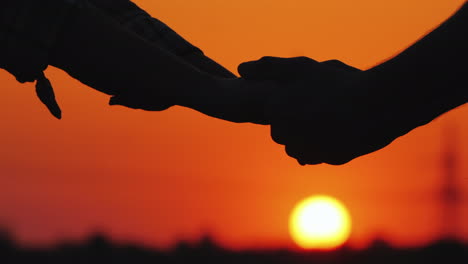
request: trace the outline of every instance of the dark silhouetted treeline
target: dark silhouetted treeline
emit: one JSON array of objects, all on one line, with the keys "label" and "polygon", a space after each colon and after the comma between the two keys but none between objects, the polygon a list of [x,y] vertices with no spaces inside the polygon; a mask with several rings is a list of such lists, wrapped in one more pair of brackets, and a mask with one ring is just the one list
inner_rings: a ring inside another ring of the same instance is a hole
[{"label": "dark silhouetted treeline", "polygon": [[346,247],[330,252],[317,252],[281,250],[254,250],[234,251],[223,249],[207,237],[194,244],[186,243],[180,243],[170,250],[165,251],[148,248],[136,245],[124,245],[112,242],[104,236],[97,234],[82,242],[64,242],[52,248],[40,249],[24,248],[16,245],[14,239],[5,232],[0,232],[0,264],[21,264],[25,263],[40,264],[112,264],[150,264],[208,263],[231,264],[309,264],[313,263],[328,264],[353,264],[420,263],[441,263],[468,264],[468,246],[454,241],[440,241],[425,247],[406,249],[396,249],[383,242],[377,242],[365,250],[353,250]]}]

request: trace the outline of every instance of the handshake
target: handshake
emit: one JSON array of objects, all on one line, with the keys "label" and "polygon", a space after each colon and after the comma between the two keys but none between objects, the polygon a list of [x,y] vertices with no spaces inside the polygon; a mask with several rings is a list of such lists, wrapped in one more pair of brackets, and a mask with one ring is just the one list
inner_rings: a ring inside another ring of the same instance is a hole
[{"label": "handshake", "polygon": [[[414,98],[397,96],[395,91],[372,81],[373,71],[362,71],[337,60],[321,62],[305,57],[288,58],[264,57],[260,60],[242,63],[238,68],[241,78],[220,80],[217,86],[218,91],[199,96],[193,95],[189,104],[184,98],[176,105],[186,106],[211,116],[225,120],[240,123],[247,122],[271,126],[271,138],[277,143],[285,146],[286,153],[297,160],[301,165],[325,163],[335,165],[342,165],[358,157],[378,150],[386,146],[399,137],[419,126],[429,122],[436,116],[431,116],[429,111],[421,115],[418,109],[422,106],[415,104]],[[111,105],[122,105],[131,108],[149,110],[164,110],[155,106],[162,105],[155,102],[163,100],[164,96],[155,96],[149,91],[140,91],[133,89],[130,95],[116,95],[111,100]]]},{"label": "handshake", "polygon": [[468,98],[464,83],[456,85],[468,73],[463,63],[466,59],[467,36],[466,32],[467,10],[466,3],[457,14],[436,30],[395,58],[366,71],[359,70],[336,60],[321,62],[305,57],[289,58],[265,57],[257,61],[243,63],[239,67],[240,79],[209,58],[162,22],[152,17],[129,0],[9,0],[0,2],[3,6],[0,12],[0,66],[16,76],[20,82],[37,81],[37,95],[55,116],[60,118],[61,112],[55,99],[52,87],[42,72],[49,65],[61,68],[80,81],[97,90],[112,95],[110,104],[151,111],[161,111],[175,105],[189,107],[211,116],[234,122],[248,122],[271,126],[271,135],[274,141],[285,146],[287,154],[303,165],[325,163],[337,165],[347,163],[355,158],[379,150],[416,127],[426,124],[441,114],[466,102]]}]

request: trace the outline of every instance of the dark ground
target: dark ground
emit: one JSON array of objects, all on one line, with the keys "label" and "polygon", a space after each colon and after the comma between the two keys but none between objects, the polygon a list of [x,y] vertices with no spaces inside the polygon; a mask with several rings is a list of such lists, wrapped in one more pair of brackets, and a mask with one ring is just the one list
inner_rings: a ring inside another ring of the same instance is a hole
[{"label": "dark ground", "polygon": [[147,248],[136,245],[129,245],[115,244],[101,235],[95,235],[83,242],[62,243],[52,248],[43,249],[19,248],[7,233],[0,233],[0,264],[21,264],[25,263],[48,264],[64,263],[69,264],[93,264],[110,263],[122,264],[159,263],[163,264],[194,263],[208,263],[277,264],[282,263],[295,264],[318,263],[322,264],[335,263],[383,264],[390,263],[447,263],[468,264],[468,246],[454,241],[439,241],[425,247],[406,249],[398,249],[392,248],[383,242],[376,242],[366,250],[352,250],[346,247],[330,252],[302,252],[283,250],[274,250],[264,251],[258,250],[232,251],[220,248],[208,238],[203,239],[197,244],[180,243],[172,249],[167,251],[161,251]]}]

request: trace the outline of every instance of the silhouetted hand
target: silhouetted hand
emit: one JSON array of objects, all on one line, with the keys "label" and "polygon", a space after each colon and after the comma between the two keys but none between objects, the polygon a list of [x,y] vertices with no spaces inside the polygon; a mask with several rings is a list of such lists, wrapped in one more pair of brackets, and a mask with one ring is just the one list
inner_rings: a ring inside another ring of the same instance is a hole
[{"label": "silhouetted hand", "polygon": [[275,80],[281,89],[273,90],[266,107],[267,117],[271,123],[271,136],[275,142],[285,145],[287,154],[297,159],[301,165],[327,163],[337,165],[344,164],[355,158],[382,148],[389,144],[396,138],[406,133],[418,125],[407,113],[407,108],[404,104],[396,106],[390,97],[382,95],[378,87],[371,87],[365,84],[365,72],[357,69],[335,60],[320,63],[306,57],[284,58],[265,57],[257,61],[244,63],[239,66],[239,72],[244,79],[251,80]]}]

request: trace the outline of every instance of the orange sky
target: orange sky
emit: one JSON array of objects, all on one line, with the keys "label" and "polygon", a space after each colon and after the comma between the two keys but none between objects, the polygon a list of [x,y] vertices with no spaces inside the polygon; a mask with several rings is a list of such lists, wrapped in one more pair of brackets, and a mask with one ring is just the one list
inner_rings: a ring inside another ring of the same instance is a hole
[{"label": "orange sky", "polygon": [[[462,107],[398,140],[386,149],[338,167],[324,165],[301,167],[270,139],[268,127],[244,124],[234,124],[210,118],[190,110],[176,107],[164,112],[146,112],[107,106],[108,97],[88,88],[56,69],[49,69],[48,74],[56,88],[57,96],[64,112],[64,120],[56,121],[36,99],[32,84],[20,85],[4,71],[0,72],[3,99],[0,108],[0,224],[11,228],[23,242],[46,243],[65,238],[79,238],[96,229],[107,231],[118,239],[130,239],[162,247],[170,246],[179,239],[193,239],[205,232],[212,232],[223,245],[233,247],[292,245],[287,224],[289,214],[296,202],[310,195],[319,193],[335,196],[347,205],[353,219],[352,246],[362,246],[377,234],[383,235],[400,246],[422,243],[438,236],[440,218],[437,191],[441,181],[440,166],[443,127],[450,125],[458,127],[460,160],[468,160],[468,140],[463,135],[468,134],[468,108]],[[368,68],[403,49],[448,17],[464,0],[394,0],[390,1],[358,0],[353,1],[339,0],[320,1],[302,0],[279,1],[269,0],[197,0],[140,0],[136,2],[174,28],[204,50],[207,54],[232,70],[241,62],[267,55],[286,57],[304,55],[319,60],[337,58],[357,67]],[[460,162],[459,187],[468,192],[468,163]],[[462,238],[468,241],[468,227],[466,223],[459,232]],[[465,201],[461,222],[468,223],[468,209]]]}]

